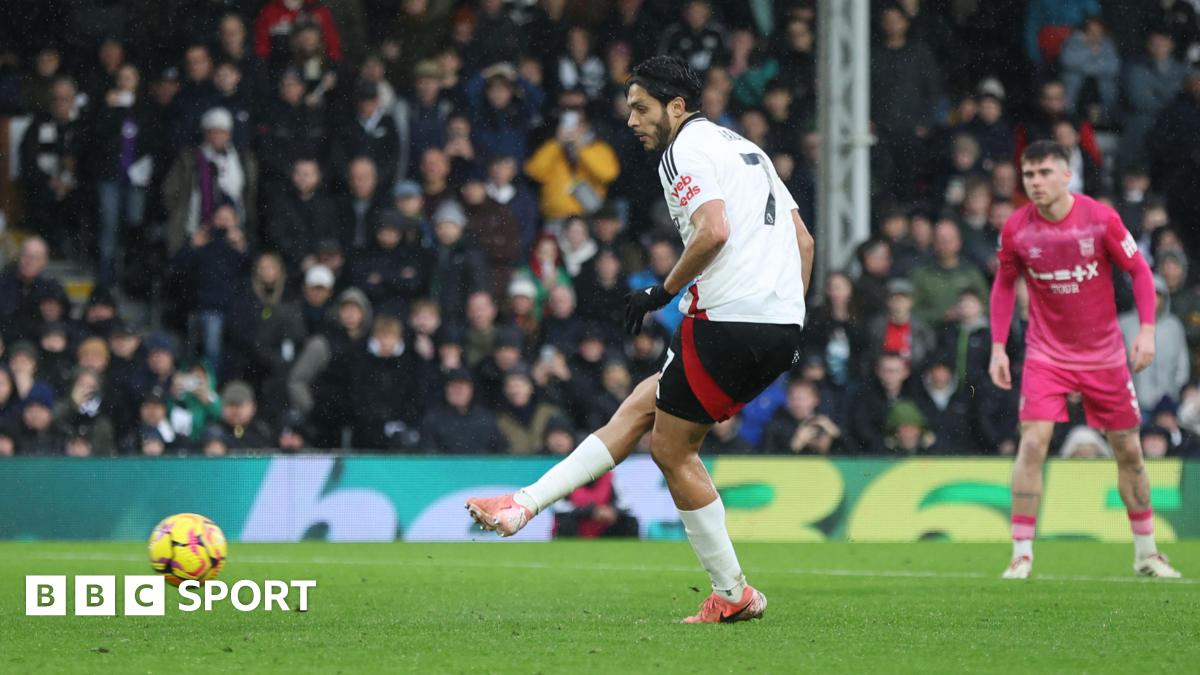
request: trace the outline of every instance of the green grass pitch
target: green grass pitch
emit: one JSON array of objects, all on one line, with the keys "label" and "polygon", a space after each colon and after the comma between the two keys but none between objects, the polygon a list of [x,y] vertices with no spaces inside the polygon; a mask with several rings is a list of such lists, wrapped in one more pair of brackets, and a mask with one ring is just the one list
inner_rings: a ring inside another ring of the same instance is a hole
[{"label": "green grass pitch", "polygon": [[223,579],[317,579],[308,612],[238,612],[224,602],[213,612],[182,613],[175,607],[177,590],[168,588],[166,617],[24,617],[25,574],[146,574],[145,547],[139,543],[0,543],[0,673],[416,673],[694,673],[727,672],[786,673],[1086,673],[1195,672],[1200,656],[1200,541],[1164,546],[1189,579],[1177,581],[1136,580],[1131,573],[1131,545],[1038,541],[1035,580],[1007,583],[997,578],[1008,556],[1007,545],[923,544],[742,544],[737,548],[750,580],[767,594],[771,603],[763,621],[720,626],[686,626],[675,623],[703,600],[707,580],[686,543],[584,542],[541,544],[349,544],[233,545]]}]

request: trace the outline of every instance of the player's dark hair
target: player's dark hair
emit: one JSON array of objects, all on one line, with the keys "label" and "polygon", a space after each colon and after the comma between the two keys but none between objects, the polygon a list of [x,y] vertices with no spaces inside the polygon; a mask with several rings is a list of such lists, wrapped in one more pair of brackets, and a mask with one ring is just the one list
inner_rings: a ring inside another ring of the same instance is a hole
[{"label": "player's dark hair", "polygon": [[626,84],[626,93],[634,83],[643,88],[654,98],[665,106],[675,98],[682,98],[687,112],[699,111],[703,86],[698,75],[682,58],[675,56],[658,55],[650,58],[635,66]]},{"label": "player's dark hair", "polygon": [[1060,144],[1049,140],[1040,140],[1029,145],[1024,151],[1021,158],[1022,163],[1033,163],[1040,162],[1046,159],[1056,158],[1070,164],[1070,156],[1066,148]]}]

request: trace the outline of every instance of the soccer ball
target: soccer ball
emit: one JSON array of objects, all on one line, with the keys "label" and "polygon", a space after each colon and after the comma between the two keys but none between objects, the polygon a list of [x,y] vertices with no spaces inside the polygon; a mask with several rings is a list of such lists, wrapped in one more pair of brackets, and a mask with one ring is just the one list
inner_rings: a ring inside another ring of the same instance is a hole
[{"label": "soccer ball", "polygon": [[204,581],[217,577],[227,558],[227,542],[221,529],[211,520],[201,515],[190,513],[181,513],[164,518],[154,529],[149,540],[149,555],[151,566],[156,572],[163,574],[168,582],[176,586],[186,580]]}]

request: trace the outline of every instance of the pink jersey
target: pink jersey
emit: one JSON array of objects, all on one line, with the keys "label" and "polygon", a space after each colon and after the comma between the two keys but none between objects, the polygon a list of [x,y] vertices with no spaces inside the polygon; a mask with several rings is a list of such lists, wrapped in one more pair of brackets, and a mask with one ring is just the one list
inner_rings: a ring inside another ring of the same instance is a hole
[{"label": "pink jersey", "polygon": [[[1149,279],[1149,270],[1132,237],[1114,210],[1084,195],[1074,195],[1074,206],[1061,222],[1047,221],[1031,203],[1015,211],[1004,225],[998,255],[1000,266],[996,281],[997,289],[1023,274],[1029,293],[1029,326],[1026,338],[1026,358],[1046,362],[1067,370],[1091,370],[1117,367],[1126,364],[1125,348],[1117,321],[1113,282],[1113,266]],[[993,341],[1004,342],[1007,338],[1012,299],[1007,314],[1002,307],[993,307]],[[1153,317],[1153,291],[1151,286],[1149,317]],[[1144,316],[1143,299],[1139,297],[1139,310]]]}]

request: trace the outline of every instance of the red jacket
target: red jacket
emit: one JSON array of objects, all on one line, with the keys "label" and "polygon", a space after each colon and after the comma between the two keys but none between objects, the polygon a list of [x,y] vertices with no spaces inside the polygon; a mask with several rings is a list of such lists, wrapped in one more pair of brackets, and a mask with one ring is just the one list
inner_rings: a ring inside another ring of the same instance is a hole
[{"label": "red jacket", "polygon": [[327,56],[335,62],[340,62],[342,55],[339,33],[330,10],[319,0],[303,0],[300,9],[296,10],[289,9],[283,0],[271,0],[260,12],[255,22],[254,31],[254,45],[257,55],[263,59],[267,59],[271,52],[273,36],[290,34],[292,28],[298,17],[303,14],[312,18],[321,26]]}]

